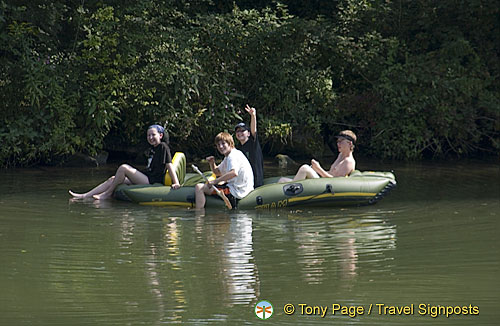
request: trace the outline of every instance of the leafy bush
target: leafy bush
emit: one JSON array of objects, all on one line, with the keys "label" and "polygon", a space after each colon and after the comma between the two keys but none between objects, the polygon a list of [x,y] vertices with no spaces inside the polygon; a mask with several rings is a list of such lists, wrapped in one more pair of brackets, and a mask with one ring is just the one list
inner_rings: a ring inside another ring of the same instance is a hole
[{"label": "leafy bush", "polygon": [[444,44],[442,48],[425,54],[408,58],[405,64],[392,65],[383,74],[377,87],[381,100],[377,108],[378,123],[373,126],[370,148],[380,156],[408,159],[418,158],[427,153],[434,155],[445,155],[451,153],[455,155],[467,155],[482,149],[481,146],[498,149],[498,144],[494,144],[495,126],[491,123],[497,119],[500,108],[498,99],[490,89],[493,80],[468,42],[462,39]]},{"label": "leafy bush", "polygon": [[498,62],[500,26],[497,6],[474,0],[464,0],[465,11],[450,5],[450,1],[390,2],[385,1],[341,0],[322,7],[316,2],[306,6],[294,0],[286,1],[291,8],[271,0],[235,1],[236,5],[205,0],[188,1],[168,0],[67,2],[63,1],[21,3],[11,0],[0,0],[0,143],[0,166],[9,166],[53,162],[77,151],[92,154],[103,148],[121,148],[144,141],[144,128],[153,123],[168,123],[174,149],[202,155],[214,152],[211,140],[221,130],[231,131],[236,122],[250,120],[243,108],[247,103],[257,108],[261,141],[270,154],[279,151],[301,153],[305,155],[321,154],[332,134],[347,127],[358,132],[362,149],[377,156],[410,159],[431,155],[471,155],[481,152],[498,153],[498,125],[499,103]]},{"label": "leafy bush", "polygon": [[66,81],[62,78],[66,60],[63,55],[52,52],[47,43],[39,44],[46,41],[37,28],[31,24],[12,21],[7,26],[7,33],[2,33],[2,47],[0,51],[4,54],[0,78],[2,123],[0,127],[0,138],[2,145],[0,149],[1,166],[11,166],[33,164],[41,161],[48,162],[73,150],[73,143],[67,136],[73,129],[74,99],[66,93],[65,88]]}]

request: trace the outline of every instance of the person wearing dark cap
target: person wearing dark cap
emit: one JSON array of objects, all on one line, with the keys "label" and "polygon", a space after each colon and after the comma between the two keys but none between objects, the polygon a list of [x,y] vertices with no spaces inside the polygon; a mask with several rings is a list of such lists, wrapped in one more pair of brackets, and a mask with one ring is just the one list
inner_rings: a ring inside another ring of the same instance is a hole
[{"label": "person wearing dark cap", "polygon": [[336,137],[337,139],[337,146],[339,153],[337,158],[328,171],[324,170],[319,163],[319,162],[313,159],[311,161],[311,165],[302,165],[293,179],[283,177],[279,179],[278,183],[301,180],[309,178],[332,177],[345,177],[352,173],[355,169],[356,162],[353,156],[354,145],[357,139],[356,135],[350,130],[341,131]]},{"label": "person wearing dark cap", "polygon": [[257,126],[256,109],[246,104],[245,110],[251,115],[250,129],[244,122],[238,123],[235,127],[236,137],[240,144],[236,147],[243,152],[250,162],[254,176],[254,186],[255,188],[263,185],[263,156],[257,133]]}]

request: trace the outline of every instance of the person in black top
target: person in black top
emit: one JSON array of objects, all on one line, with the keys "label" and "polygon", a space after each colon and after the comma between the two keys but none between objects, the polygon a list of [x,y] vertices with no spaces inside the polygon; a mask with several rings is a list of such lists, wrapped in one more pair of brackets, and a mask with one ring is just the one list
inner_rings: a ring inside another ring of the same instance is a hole
[{"label": "person in black top", "polygon": [[[145,170],[140,171],[147,176],[150,184],[157,183],[163,183],[165,176],[165,168],[167,168],[170,173],[172,180],[178,180],[174,170],[173,174],[169,171],[173,171],[172,161],[172,157],[170,149],[168,143],[168,134],[162,129],[159,129],[163,131],[159,133],[163,135],[158,145],[152,145],[150,149],[148,160],[148,164]],[[176,189],[180,186],[178,181],[174,181],[172,185],[172,188]],[[156,127],[160,127],[162,126],[154,125]],[[149,140],[149,134],[148,136],[148,142]],[[156,144],[156,140],[154,143]]]},{"label": "person in black top", "polygon": [[151,153],[148,163],[148,167],[142,172],[127,164],[122,164],[117,170],[115,174],[106,181],[86,193],[81,194],[75,193],[70,190],[69,193],[76,199],[83,199],[92,197],[97,200],[110,198],[118,184],[144,184],[163,183],[165,172],[167,167],[171,177],[173,189],[178,189],[180,186],[177,176],[171,162],[171,156],[167,136],[166,138],[164,128],[158,125],[151,125],[147,131],[147,137],[148,143],[152,146]]},{"label": "person in black top", "polygon": [[250,129],[245,123],[241,122],[235,126],[236,137],[240,144],[237,148],[243,152],[251,164],[254,176],[254,187],[256,188],[263,185],[263,156],[257,133],[257,126],[256,109],[246,104],[245,110],[251,115]]}]

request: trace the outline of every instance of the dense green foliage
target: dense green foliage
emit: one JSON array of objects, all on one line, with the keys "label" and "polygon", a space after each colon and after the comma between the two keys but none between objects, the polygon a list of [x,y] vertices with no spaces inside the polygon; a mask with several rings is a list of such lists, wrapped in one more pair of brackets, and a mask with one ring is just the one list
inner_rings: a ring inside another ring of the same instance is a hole
[{"label": "dense green foliage", "polygon": [[217,2],[208,0],[118,1],[24,1],[0,0],[0,163],[1,167],[56,162],[75,152],[94,154],[102,148],[111,149],[144,141],[145,129],[149,124],[167,122],[174,149],[202,155],[213,152],[212,139],[219,130],[231,130],[236,121],[249,119],[243,108],[247,102],[258,109],[260,139],[268,152],[285,151],[320,154],[333,133],[349,127],[359,134],[359,150],[380,157],[411,159],[427,156],[463,156],[499,152],[500,36],[499,8],[492,2],[478,0],[410,1],[355,0],[321,1],[253,1]]}]

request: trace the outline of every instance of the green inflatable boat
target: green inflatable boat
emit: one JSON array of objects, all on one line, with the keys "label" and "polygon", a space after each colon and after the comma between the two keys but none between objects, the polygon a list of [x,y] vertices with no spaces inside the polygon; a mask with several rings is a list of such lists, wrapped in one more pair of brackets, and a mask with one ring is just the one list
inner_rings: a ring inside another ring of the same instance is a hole
[{"label": "green inflatable boat", "polygon": [[[285,207],[318,207],[367,205],[376,203],[392,190],[396,185],[395,175],[390,172],[364,172],[356,171],[347,177],[308,179],[277,184],[279,177],[265,178],[263,186],[255,189],[238,203],[238,209],[273,209]],[[176,190],[170,189],[171,182],[169,176],[165,181],[165,185],[160,184],[146,185],[120,185],[115,191],[115,198],[129,201],[143,205],[168,206],[195,207],[195,197],[194,186],[198,183],[203,183],[204,179],[200,175],[186,172],[186,162],[184,154],[176,153],[172,161],[182,187]],[[217,196],[207,196],[206,207],[216,207],[221,208],[225,207],[224,202]],[[205,176],[211,176],[211,172],[205,172]]]}]

